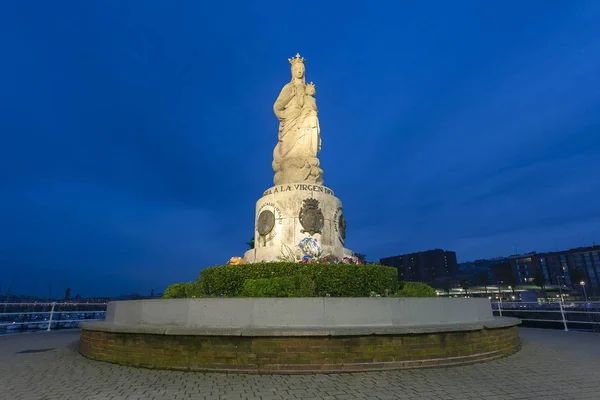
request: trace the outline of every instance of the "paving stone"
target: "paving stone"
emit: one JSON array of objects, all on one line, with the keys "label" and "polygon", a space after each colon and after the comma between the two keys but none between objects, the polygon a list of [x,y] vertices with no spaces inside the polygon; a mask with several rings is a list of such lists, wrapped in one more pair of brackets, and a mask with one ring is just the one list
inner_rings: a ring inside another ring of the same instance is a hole
[{"label": "paving stone", "polygon": [[[207,400],[244,399],[248,400],[293,399],[333,399],[430,399],[443,400],[466,399],[566,399],[600,399],[600,392],[597,387],[600,377],[600,335],[592,333],[569,332],[546,330],[520,329],[524,349],[515,355],[489,363],[450,368],[407,370],[324,375],[253,375],[181,372],[139,369],[88,360],[77,352],[80,331],[74,330],[0,336],[0,376],[1,398],[20,400],[129,400],[142,399],[157,400],[202,399]],[[23,353],[19,351],[53,349],[48,351]]]}]

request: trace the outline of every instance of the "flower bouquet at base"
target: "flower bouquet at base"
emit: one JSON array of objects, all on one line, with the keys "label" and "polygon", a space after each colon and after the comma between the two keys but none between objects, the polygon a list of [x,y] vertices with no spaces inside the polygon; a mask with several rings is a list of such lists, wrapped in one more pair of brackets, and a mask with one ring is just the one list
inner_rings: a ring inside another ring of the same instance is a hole
[{"label": "flower bouquet at base", "polygon": [[337,264],[364,264],[358,257],[354,256],[351,257],[347,256],[341,258],[332,254],[324,255],[321,247],[315,238],[306,237],[297,244],[298,249],[294,250],[284,245],[284,249],[281,256],[278,258],[282,261],[304,263]]}]

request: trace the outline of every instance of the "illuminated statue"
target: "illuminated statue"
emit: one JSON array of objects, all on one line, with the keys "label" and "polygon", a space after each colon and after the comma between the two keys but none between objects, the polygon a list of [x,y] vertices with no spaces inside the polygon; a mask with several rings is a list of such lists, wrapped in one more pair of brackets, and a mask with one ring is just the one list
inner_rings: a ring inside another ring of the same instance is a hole
[{"label": "illuminated statue", "polygon": [[323,174],[317,154],[320,150],[321,146],[320,129],[317,115],[318,111],[315,98],[316,90],[314,83],[305,84],[305,60],[298,53],[295,58],[288,59],[291,65],[292,80],[283,87],[274,105],[274,112],[280,122],[279,126],[278,141],[273,153],[274,184],[297,183],[307,182],[308,183],[323,184]]}]

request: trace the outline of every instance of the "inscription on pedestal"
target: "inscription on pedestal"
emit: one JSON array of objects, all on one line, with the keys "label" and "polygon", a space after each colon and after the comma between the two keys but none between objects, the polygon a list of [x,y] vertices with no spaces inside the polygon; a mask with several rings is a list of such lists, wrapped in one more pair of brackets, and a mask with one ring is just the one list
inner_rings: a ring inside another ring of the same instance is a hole
[{"label": "inscription on pedestal", "polygon": [[340,206],[336,211],[333,218],[333,223],[334,229],[337,234],[338,239],[343,246],[346,236],[346,220],[343,214],[343,210]]},{"label": "inscription on pedestal", "polygon": [[347,225],[345,217],[342,213],[339,217],[338,222],[339,229],[341,241],[343,245],[344,242],[346,237],[346,225]]},{"label": "inscription on pedestal", "polygon": [[310,191],[314,192],[323,193],[334,196],[334,192],[330,189],[320,185],[302,184],[292,184],[288,185],[281,185],[271,188],[264,192],[262,197],[272,194],[287,192],[292,191]]}]

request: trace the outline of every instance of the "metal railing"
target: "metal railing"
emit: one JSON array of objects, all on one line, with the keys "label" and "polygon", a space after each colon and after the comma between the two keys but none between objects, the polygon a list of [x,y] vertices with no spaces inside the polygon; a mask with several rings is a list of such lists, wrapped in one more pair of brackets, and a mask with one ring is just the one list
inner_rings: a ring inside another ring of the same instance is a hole
[{"label": "metal railing", "polygon": [[555,302],[491,302],[494,315],[501,316],[516,317],[522,321],[524,326],[537,327],[556,328],[560,327],[566,331],[573,330],[583,330],[600,331],[600,302],[586,302],[559,301]]},{"label": "metal railing", "polygon": [[103,320],[106,315],[106,303],[83,303],[53,302],[51,303],[0,303],[0,334],[44,330],[49,331],[55,329],[76,328],[81,321],[86,320]]}]

